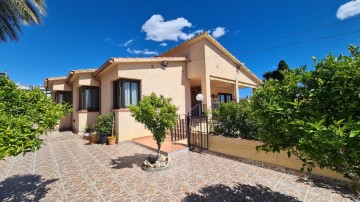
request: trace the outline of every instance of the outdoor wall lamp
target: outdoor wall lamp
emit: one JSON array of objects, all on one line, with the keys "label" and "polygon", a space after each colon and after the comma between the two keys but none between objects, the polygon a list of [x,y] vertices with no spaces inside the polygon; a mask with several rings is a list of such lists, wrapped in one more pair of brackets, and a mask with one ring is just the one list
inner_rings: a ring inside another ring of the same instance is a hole
[{"label": "outdoor wall lamp", "polygon": [[196,95],[196,100],[199,102],[198,107],[198,111],[199,111],[198,115],[201,116],[202,114],[202,103],[204,96],[200,93]]},{"label": "outdoor wall lamp", "polygon": [[197,101],[202,102],[202,101],[204,97],[202,94],[197,94],[196,99]]},{"label": "outdoor wall lamp", "polygon": [[167,65],[168,67],[168,61],[163,61],[162,64],[162,66],[166,67]]}]

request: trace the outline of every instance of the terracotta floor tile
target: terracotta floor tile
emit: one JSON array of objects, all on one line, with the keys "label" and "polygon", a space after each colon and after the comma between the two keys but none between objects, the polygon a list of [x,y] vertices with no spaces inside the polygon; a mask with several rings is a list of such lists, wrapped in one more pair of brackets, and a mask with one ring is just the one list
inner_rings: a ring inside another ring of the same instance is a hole
[{"label": "terracotta floor tile", "polygon": [[[156,148],[154,142],[151,137],[135,139],[136,143],[127,141],[114,146],[102,145],[86,145],[87,140],[82,140],[80,136],[67,132],[55,132],[43,138],[46,144],[39,151],[14,158],[10,157],[0,162],[0,201],[24,201],[28,200],[49,201],[200,201],[336,201],[356,201],[349,189],[330,181],[310,180],[294,172],[294,176],[287,173],[284,168],[268,168],[261,163],[225,157],[208,153],[182,152],[171,155],[171,167],[167,170],[156,173],[144,172],[140,167],[143,161],[150,155],[155,155],[154,150],[139,145],[139,143]],[[165,143],[162,150],[166,152],[182,151],[186,146]]]}]

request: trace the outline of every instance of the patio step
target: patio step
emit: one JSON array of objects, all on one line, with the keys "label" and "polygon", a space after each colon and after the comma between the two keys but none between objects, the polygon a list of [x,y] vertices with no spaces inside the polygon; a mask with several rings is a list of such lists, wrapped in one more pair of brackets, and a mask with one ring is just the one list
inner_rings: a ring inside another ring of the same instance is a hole
[{"label": "patio step", "polygon": [[[187,152],[189,151],[187,146],[183,144],[175,143],[173,143],[171,142],[169,137],[167,137],[161,147],[161,153],[165,155],[172,156],[180,153]],[[145,147],[153,151],[157,152],[157,146],[155,142],[150,135],[146,137],[136,138],[132,139],[132,142],[140,146]]]}]

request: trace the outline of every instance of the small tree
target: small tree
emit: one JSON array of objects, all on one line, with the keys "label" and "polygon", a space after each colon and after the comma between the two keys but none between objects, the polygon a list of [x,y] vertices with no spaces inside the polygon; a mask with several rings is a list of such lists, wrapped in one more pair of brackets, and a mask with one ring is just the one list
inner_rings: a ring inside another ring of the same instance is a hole
[{"label": "small tree", "polygon": [[151,131],[153,135],[153,139],[155,140],[158,147],[158,159],[160,156],[160,151],[161,145],[164,141],[166,136],[166,130],[171,130],[174,126],[178,120],[177,111],[177,107],[171,103],[172,99],[170,98],[166,98],[163,96],[158,97],[155,93],[150,94],[152,95],[147,96],[143,96],[142,100],[138,104],[137,106],[131,105],[130,108],[132,115],[137,122],[144,124],[147,129]]},{"label": "small tree", "polygon": [[60,119],[71,111],[70,106],[66,104],[56,104],[42,92],[38,89],[30,90],[22,90],[18,89],[15,83],[3,76],[0,76],[0,155],[0,160],[7,156],[15,156],[21,153],[25,153],[29,151],[35,151],[40,148],[42,142],[39,138],[39,136],[52,130],[57,126]]},{"label": "small tree", "polygon": [[265,81],[270,79],[283,80],[284,78],[282,71],[286,71],[290,70],[287,64],[284,60],[281,60],[278,65],[278,66],[277,70],[273,71],[266,72],[263,76],[264,80]]},{"label": "small tree", "polygon": [[304,166],[310,173],[313,167],[328,168],[342,174],[346,177],[353,180],[356,187],[360,191],[360,84],[360,54],[357,47],[349,45],[350,56],[341,55],[337,58],[329,54],[325,59],[318,62],[315,58],[315,71],[306,71],[305,67],[284,72],[284,80],[269,80],[256,90],[252,98],[252,108],[260,123],[260,137],[264,144],[259,149],[275,152],[282,150],[287,150],[289,155],[295,155],[302,161]]}]

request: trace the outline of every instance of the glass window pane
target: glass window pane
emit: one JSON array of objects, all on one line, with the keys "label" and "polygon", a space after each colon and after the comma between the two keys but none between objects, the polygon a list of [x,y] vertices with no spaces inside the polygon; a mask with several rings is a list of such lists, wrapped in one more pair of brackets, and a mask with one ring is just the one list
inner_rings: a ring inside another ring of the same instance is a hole
[{"label": "glass window pane", "polygon": [[94,110],[98,110],[98,105],[99,107],[98,103],[99,99],[98,94],[98,88],[91,88],[91,109]]},{"label": "glass window pane", "polygon": [[131,99],[130,101],[131,97],[130,86],[130,82],[124,82],[124,100],[125,104],[124,102],[125,107],[129,107],[130,105]]},{"label": "glass window pane", "polygon": [[57,103],[63,103],[64,99],[63,98],[63,94],[59,93],[58,94]]},{"label": "glass window pane", "polygon": [[138,104],[138,93],[139,87],[137,82],[132,82],[131,85],[131,104],[136,105]]},{"label": "glass window pane", "polygon": [[91,94],[91,90],[89,89],[85,89],[85,103],[86,109],[92,108],[92,103]]},{"label": "glass window pane", "polygon": [[56,92],[56,102],[59,103],[67,103],[71,104],[71,92],[67,91],[58,91],[60,92]]}]

